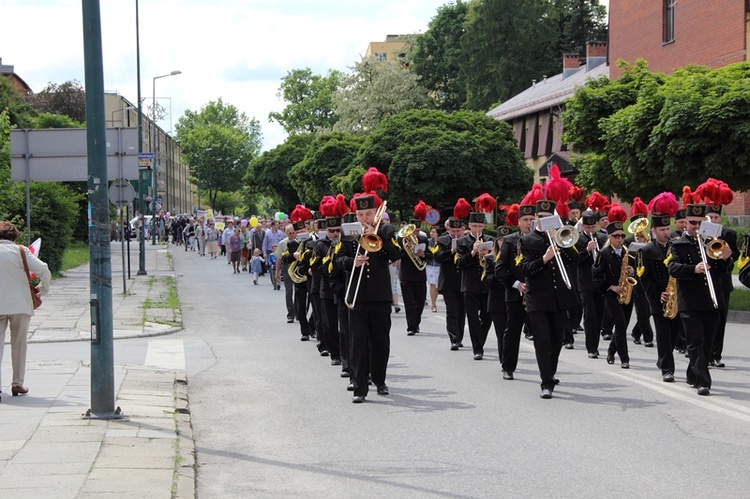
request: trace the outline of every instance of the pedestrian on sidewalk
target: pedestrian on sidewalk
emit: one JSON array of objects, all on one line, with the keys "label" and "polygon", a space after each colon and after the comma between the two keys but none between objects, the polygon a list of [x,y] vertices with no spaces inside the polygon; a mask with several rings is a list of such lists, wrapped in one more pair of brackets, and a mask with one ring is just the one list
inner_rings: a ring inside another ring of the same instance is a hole
[{"label": "pedestrian on sidewalk", "polygon": [[274,290],[280,290],[280,285],[277,280],[277,261],[275,253],[278,247],[278,244],[273,244],[271,247],[271,251],[268,255],[267,260],[267,264],[269,269],[269,273],[272,284]]},{"label": "pedestrian on sidewalk", "polygon": [[258,285],[258,278],[261,273],[263,269],[262,267],[265,260],[262,255],[262,249],[256,247],[254,250],[253,256],[250,263],[250,271],[252,275],[254,285]]},{"label": "pedestrian on sidewalk", "polygon": [[206,242],[206,251],[208,252],[211,259],[216,259],[219,251],[219,247],[218,243],[219,239],[219,233],[215,228],[213,220],[208,220],[208,226],[205,232]]},{"label": "pedestrian on sidewalk", "polygon": [[[30,273],[39,279],[39,289],[42,294],[47,294],[50,284],[50,274],[47,264],[39,259],[25,247],[14,244],[20,235],[15,225],[6,221],[0,221],[0,295],[2,299],[0,303],[0,365],[3,355],[6,329],[10,324],[10,333],[13,377],[11,388],[13,396],[27,394],[28,390],[24,385],[28,331],[31,317],[34,313],[34,308],[22,255],[24,255]],[[2,387],[2,382],[0,378],[0,392]]]},{"label": "pedestrian on sidewalk", "polygon": [[227,242],[229,250],[228,252],[230,256],[230,262],[232,265],[235,274],[240,273],[240,269],[241,249],[242,248],[241,239],[239,231],[235,231],[229,238]]}]

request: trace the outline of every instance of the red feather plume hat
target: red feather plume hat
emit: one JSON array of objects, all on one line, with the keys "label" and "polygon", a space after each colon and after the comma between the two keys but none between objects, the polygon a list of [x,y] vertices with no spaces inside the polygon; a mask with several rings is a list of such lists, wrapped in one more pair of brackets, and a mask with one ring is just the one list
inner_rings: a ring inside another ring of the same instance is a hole
[{"label": "red feather plume hat", "polygon": [[546,194],[546,198],[558,204],[564,204],[568,201],[571,188],[575,186],[566,178],[561,175],[558,165],[553,164],[549,171],[549,179],[545,187]]},{"label": "red feather plume hat", "polygon": [[640,197],[635,197],[630,209],[630,220],[632,221],[638,218],[643,217],[648,217],[648,207],[643,201]]},{"label": "red feather plume hat", "polygon": [[619,222],[623,223],[628,219],[627,214],[623,208],[618,203],[613,203],[609,208],[607,213],[607,217],[610,223],[615,222]]},{"label": "red feather plume hat", "polygon": [[518,226],[519,212],[520,205],[516,203],[517,204],[505,205],[501,206],[500,210],[505,212],[505,225],[512,226]]},{"label": "red feather plume hat", "polygon": [[454,218],[459,219],[463,219],[468,218],[470,212],[472,208],[466,199],[462,197],[463,198],[459,198],[454,208],[453,213]]},{"label": "red feather plume hat", "polygon": [[654,197],[649,203],[648,206],[649,211],[653,214],[668,215],[672,217],[676,214],[680,207],[675,195],[671,192],[662,192]]},{"label": "red feather plume hat", "polygon": [[290,221],[295,222],[301,221],[305,221],[309,220],[313,218],[312,212],[302,204],[297,204],[295,208],[290,215]]},{"label": "red feather plume hat", "polygon": [[475,211],[485,213],[489,213],[493,212],[496,207],[496,201],[494,197],[488,193],[483,193],[476,199],[474,207]]},{"label": "red feather plume hat", "polygon": [[427,212],[430,208],[430,206],[426,204],[423,200],[419,200],[419,202],[414,207],[414,214],[417,219],[421,221],[425,221]]},{"label": "red feather plume hat", "polygon": [[371,167],[362,177],[362,184],[364,192],[375,192],[379,190],[382,192],[387,192],[388,188],[388,183],[386,175],[382,173],[375,167]]}]

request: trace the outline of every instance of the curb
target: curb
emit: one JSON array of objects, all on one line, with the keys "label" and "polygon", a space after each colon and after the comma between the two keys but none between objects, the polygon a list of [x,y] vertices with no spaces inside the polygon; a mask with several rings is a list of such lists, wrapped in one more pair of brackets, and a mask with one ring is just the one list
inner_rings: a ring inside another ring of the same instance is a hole
[{"label": "curb", "polygon": [[[173,334],[184,330],[184,327],[173,327],[169,329],[161,332],[148,333],[124,334],[118,335],[113,337],[113,340],[131,339],[163,336]],[[58,343],[81,342],[86,342],[91,341],[87,338],[53,339],[35,339],[32,337],[26,341],[29,344]],[[9,344],[9,340],[6,340],[5,344]],[[79,333],[85,334],[84,330]]]},{"label": "curb", "polygon": [[743,324],[750,324],[750,311],[729,310],[727,316],[727,322]]}]

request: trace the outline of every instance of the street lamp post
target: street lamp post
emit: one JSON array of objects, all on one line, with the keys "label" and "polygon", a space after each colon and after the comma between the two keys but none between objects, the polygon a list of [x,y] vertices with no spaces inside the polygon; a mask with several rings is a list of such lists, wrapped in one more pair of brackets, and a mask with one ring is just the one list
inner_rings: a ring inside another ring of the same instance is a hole
[{"label": "street lamp post", "polygon": [[[139,166],[138,176],[138,209],[142,222],[138,237],[139,241],[139,269],[136,275],[148,275],[145,266],[145,237],[143,225],[145,208],[144,199],[145,169]],[[139,162],[140,157],[143,152],[143,119],[141,89],[140,52],[139,29],[139,1],[135,0],[136,27],[136,47],[137,69],[137,85],[138,117],[138,142]]]},{"label": "street lamp post", "polygon": [[154,155],[154,163],[152,169],[152,206],[155,208],[152,211],[152,221],[153,225],[152,230],[152,245],[156,245],[156,200],[158,199],[157,182],[157,176],[158,154],[156,146],[157,144],[156,117],[156,80],[162,78],[181,74],[181,71],[175,70],[168,74],[157,76],[153,78],[152,95],[152,138],[151,148]]}]

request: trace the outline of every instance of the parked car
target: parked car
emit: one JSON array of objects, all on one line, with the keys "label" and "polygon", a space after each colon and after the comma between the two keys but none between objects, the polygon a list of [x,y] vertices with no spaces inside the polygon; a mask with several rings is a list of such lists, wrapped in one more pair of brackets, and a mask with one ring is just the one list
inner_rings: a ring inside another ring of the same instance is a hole
[{"label": "parked car", "polygon": [[[137,230],[139,226],[139,221],[140,217],[136,216],[131,219],[129,223],[130,230],[134,237],[137,233]],[[144,236],[144,238],[149,238],[149,233],[152,217],[153,219],[152,215],[145,215],[143,218],[145,219],[146,229]]]}]

